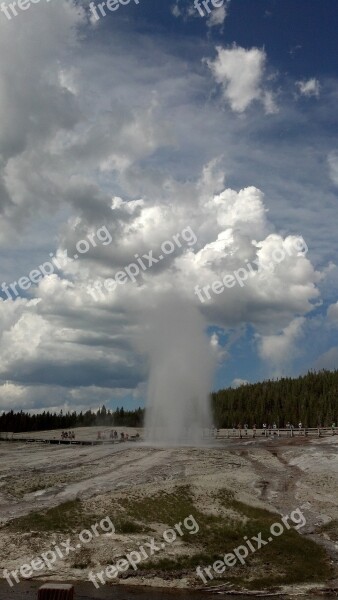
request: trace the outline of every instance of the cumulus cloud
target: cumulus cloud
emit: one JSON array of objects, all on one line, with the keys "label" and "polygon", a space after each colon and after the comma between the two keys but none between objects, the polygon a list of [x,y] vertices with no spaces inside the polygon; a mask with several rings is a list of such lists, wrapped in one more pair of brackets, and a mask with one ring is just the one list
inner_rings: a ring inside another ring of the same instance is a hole
[{"label": "cumulus cloud", "polygon": [[296,84],[295,84],[299,92],[299,94],[307,97],[311,97],[313,96],[318,98],[320,94],[320,85],[319,81],[315,78],[310,78],[312,79],[297,81]]},{"label": "cumulus cloud", "polygon": [[[68,398],[72,389],[92,387],[135,390],[145,381],[146,365],[135,347],[135,339],[141,339],[145,332],[143,314],[162,303],[164,297],[171,293],[202,312],[206,326],[215,324],[222,328],[251,323],[260,336],[260,355],[264,360],[276,362],[291,356],[293,343],[299,338],[303,318],[295,319],[278,334],[269,334],[299,314],[305,314],[311,310],[318,293],[316,286],[318,275],[303,252],[287,252],[297,238],[272,233],[272,224],[268,221],[263,192],[253,187],[237,191],[227,188],[220,192],[214,192],[224,177],[211,175],[218,172],[218,161],[213,161],[204,168],[198,183],[175,184],[175,198],[170,207],[142,199],[131,202],[116,197],[111,203],[111,213],[106,225],[114,238],[112,244],[98,248],[65,266],[62,272],[45,278],[31,291],[35,299],[0,302],[0,313],[3,324],[0,339],[1,354],[0,377],[19,386],[64,386]],[[152,269],[142,271],[137,281],[116,286],[114,291],[100,296],[96,302],[87,290],[88,283],[94,279],[102,282],[130,263],[134,255],[153,250],[156,258],[161,244],[188,226],[196,235],[196,243],[183,245]],[[193,291],[196,285],[204,286],[244,265],[249,260],[265,267],[266,276],[252,278],[243,286],[227,290],[223,297],[215,296],[202,306]],[[82,223],[70,221],[62,242],[69,247],[83,236]],[[217,334],[213,334],[210,341],[212,351],[219,361],[225,360],[228,354],[220,347]],[[285,260],[269,270],[273,251],[285,249]],[[194,201],[194,211],[187,200],[190,196]]]},{"label": "cumulus cloud", "polygon": [[[54,200],[54,206],[58,205],[60,201],[57,177],[53,177],[45,168],[49,161],[51,141],[57,133],[74,127],[80,120],[75,93],[65,86],[64,80],[60,77],[61,67],[67,60],[78,44],[78,30],[85,22],[85,14],[82,8],[73,2],[62,0],[57,3],[41,3],[10,22],[2,16],[0,20],[0,109],[0,204],[6,217],[6,224],[1,232],[3,239],[7,238],[25,223],[37,206],[46,206],[48,200]],[[5,58],[11,56],[10,62]]]},{"label": "cumulus cloud", "polygon": [[213,9],[210,15],[207,20],[207,26],[210,28],[219,26],[220,27],[223,25],[227,17],[228,13],[228,9],[229,1],[222,6],[218,8]]},{"label": "cumulus cloud", "polygon": [[330,322],[337,324],[338,324],[338,302],[337,302],[334,304],[330,305],[327,312],[327,316]]},{"label": "cumulus cloud", "polygon": [[236,388],[238,388],[242,386],[248,385],[249,383],[248,381],[240,378],[236,378],[232,381],[231,386],[231,387]]},{"label": "cumulus cloud", "polygon": [[298,354],[299,350],[297,344],[301,338],[303,333],[303,327],[305,322],[305,318],[296,318],[290,322],[288,326],[283,329],[279,334],[275,335],[259,336],[259,352],[261,357],[272,364],[276,368],[280,371],[281,367],[288,363]]},{"label": "cumulus cloud", "polygon": [[246,49],[235,45],[230,48],[217,47],[217,56],[215,60],[207,60],[207,64],[211,70],[216,82],[222,86],[223,94],[224,99],[228,102],[234,112],[243,113],[256,99],[264,103],[266,113],[272,113],[276,112],[276,107],[271,92],[266,92],[263,87],[263,81],[267,57],[265,51],[257,48]]},{"label": "cumulus cloud", "polygon": [[317,370],[325,369],[332,370],[338,370],[338,347],[331,347],[328,351],[324,353],[315,361],[314,368]]},{"label": "cumulus cloud", "polygon": [[[271,163],[271,151],[256,150],[252,127],[266,122],[265,116],[251,123],[248,134],[233,124],[240,119],[224,119],[224,107],[206,105],[210,84],[209,73],[200,68],[206,45],[194,46],[194,63],[180,53],[136,32],[125,39],[117,18],[111,19],[112,30],[102,43],[106,22],[91,27],[77,2],[62,0],[56,3],[40,3],[14,22],[0,21],[0,242],[4,250],[2,279],[10,282],[30,272],[53,252],[59,258],[67,248],[72,257],[77,241],[104,224],[113,237],[110,246],[98,246],[27,291],[23,299],[0,301],[0,406],[6,408],[85,407],[129,397],[139,402],[148,371],[147,361],[134,343],[144,335],[143,314],[156,308],[166,294],[175,292],[183,302],[201,313],[204,325],[224,334],[230,327],[240,329],[249,323],[262,340],[261,359],[269,361],[268,340],[281,337],[283,349],[300,339],[287,328],[312,310],[319,298],[317,270],[305,254],[288,251],[302,235],[293,233],[311,221],[311,205],[301,225],[295,219],[289,236],[287,223],[268,214],[273,202],[272,171],[281,178],[281,213],[293,197],[286,187],[285,171],[294,173],[294,158],[302,153],[290,150],[290,171],[285,166],[276,148],[275,163]],[[273,94],[265,88],[266,55],[263,50],[235,47],[219,50],[217,59],[208,63],[233,111],[243,113],[255,100],[264,104],[267,113],[275,110]],[[89,283],[111,277],[139,256],[152,250],[157,257],[161,243],[189,226],[198,237],[195,245],[184,244],[151,269],[142,272],[134,285],[130,281],[95,301],[87,292]],[[194,292],[196,285],[206,286],[253,261],[266,272],[265,278],[257,276],[201,304]],[[230,357],[221,342],[225,335],[212,333],[209,346],[220,363]],[[275,252],[285,252],[285,260],[268,269]],[[295,187],[307,201],[310,193],[303,185]],[[225,13],[214,11],[214,23],[219,25]],[[264,170],[263,187],[253,155]]]},{"label": "cumulus cloud", "polygon": [[328,161],[330,177],[332,181],[335,185],[338,185],[338,153],[336,152],[331,152],[328,157]]},{"label": "cumulus cloud", "polygon": [[229,358],[229,354],[228,351],[221,346],[218,334],[215,332],[211,335],[210,339],[210,343],[211,349],[215,357],[219,363],[223,363],[225,359]]},{"label": "cumulus cloud", "polygon": [[174,17],[180,17],[182,15],[180,7],[178,2],[171,6],[171,12]]},{"label": "cumulus cloud", "polygon": [[192,18],[197,18],[205,20],[208,28],[221,27],[224,23],[228,15],[228,12],[231,0],[223,0],[223,4],[220,6],[215,6],[209,5],[208,11],[200,1],[199,7],[192,2],[185,6],[180,0],[177,0],[170,8],[172,15],[177,18],[181,18],[186,21]]}]

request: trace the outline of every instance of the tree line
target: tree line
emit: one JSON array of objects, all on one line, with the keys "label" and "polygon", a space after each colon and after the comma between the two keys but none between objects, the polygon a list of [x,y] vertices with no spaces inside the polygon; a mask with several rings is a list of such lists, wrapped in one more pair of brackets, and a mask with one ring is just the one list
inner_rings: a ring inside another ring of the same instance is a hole
[{"label": "tree line", "polygon": [[228,388],[211,394],[215,427],[224,428],[247,424],[253,426],[261,427],[263,423],[284,427],[288,422],[296,427],[300,421],[304,427],[330,426],[338,421],[338,371],[331,371],[323,370],[319,372],[310,372],[295,379],[289,378],[282,378],[278,380],[269,380],[259,383],[244,385],[236,389]]},{"label": "tree line", "polygon": [[[284,427],[288,422],[296,426],[301,422],[306,427],[331,426],[333,422],[338,424],[338,370],[332,371],[323,370],[317,373],[311,372],[295,379],[285,378],[244,385],[236,389],[230,388],[220,390],[211,394],[211,405],[215,427],[229,428],[247,423],[251,428],[255,423],[258,428],[264,423]],[[142,407],[135,410],[126,410],[122,407],[112,411],[104,406],[97,411],[90,410],[78,413],[74,411],[65,413],[61,410],[59,414],[47,412],[36,414],[9,411],[0,415],[0,431],[17,432],[60,429],[72,429],[76,427],[96,426],[109,427],[119,426],[128,427],[143,427],[145,411]]]},{"label": "tree line", "polygon": [[91,410],[84,412],[77,413],[76,411],[64,413],[61,409],[59,414],[44,411],[39,414],[30,414],[22,411],[18,412],[11,411],[0,415],[0,431],[17,433],[21,432],[38,431],[44,431],[58,429],[73,429],[76,427],[83,427],[95,425],[105,427],[123,426],[128,427],[143,426],[144,409],[140,408],[132,411],[127,411],[122,407],[112,411],[104,406],[95,412]]}]

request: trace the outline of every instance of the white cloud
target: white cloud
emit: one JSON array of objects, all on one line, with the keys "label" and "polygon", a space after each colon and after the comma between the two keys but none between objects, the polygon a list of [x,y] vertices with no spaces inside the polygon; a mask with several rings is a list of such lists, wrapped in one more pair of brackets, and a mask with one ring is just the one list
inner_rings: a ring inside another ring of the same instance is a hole
[{"label": "white cloud", "polygon": [[217,333],[214,332],[211,337],[210,340],[210,344],[211,348],[219,363],[223,363],[225,359],[229,358],[229,354],[220,344],[219,338],[217,334]]},{"label": "white cloud", "polygon": [[338,302],[337,302],[334,304],[330,305],[327,312],[327,316],[330,322],[337,324],[338,324]]},{"label": "white cloud", "polygon": [[218,8],[213,9],[210,15],[207,20],[207,26],[210,28],[214,27],[221,26],[223,25],[226,19],[228,13],[227,12],[227,6],[225,3],[224,5]]},{"label": "white cloud", "polygon": [[328,161],[330,177],[332,181],[335,185],[338,185],[338,153],[336,152],[331,152],[328,157]]},{"label": "white cloud", "polygon": [[242,386],[248,385],[249,383],[248,381],[240,378],[236,378],[232,381],[231,386],[231,387],[236,388],[238,388]]},{"label": "white cloud", "polygon": [[177,3],[171,6],[171,12],[173,16],[178,18],[179,17],[182,15],[181,10],[179,6],[178,1]]},{"label": "white cloud", "polygon": [[[223,177],[218,173],[218,161],[213,161],[203,169],[199,182],[173,183],[171,207],[148,200],[139,200],[132,203],[116,198],[111,203],[110,216],[107,225],[113,236],[112,244],[84,255],[81,260],[69,264],[62,274],[48,277],[32,290],[39,302],[23,300],[0,303],[0,316],[3,324],[0,336],[0,349],[3,357],[0,366],[0,376],[19,386],[63,385],[67,398],[72,389],[96,386],[103,388],[124,389],[137,388],[144,380],[144,365],[134,346],[135,339],[143,337],[145,316],[171,292],[203,311],[206,326],[217,324],[220,328],[235,327],[250,322],[261,336],[261,355],[264,360],[278,359],[288,355],[301,323],[300,319],[285,327],[296,314],[305,314],[312,309],[312,300],[318,297],[316,286],[318,276],[306,256],[290,255],[262,280],[258,277],[252,279],[242,288],[238,286],[213,299],[202,307],[194,293],[195,284],[205,285],[243,266],[245,259],[268,265],[275,249],[288,248],[295,239],[271,233],[272,227],[268,220],[262,192],[253,186],[237,192],[229,188],[219,192]],[[197,244],[192,247],[184,246],[156,267],[142,273],[137,282],[119,286],[96,303],[86,290],[89,281],[110,277],[130,263],[135,253],[141,254],[153,249],[156,258],[160,244],[189,225],[197,236]],[[63,235],[62,246],[72,248],[76,240],[83,238],[83,224],[78,220],[69,222]],[[209,341],[218,360],[225,360],[229,354],[220,347],[218,337],[215,333]],[[285,328],[281,336],[274,333],[281,326]],[[82,392],[77,400],[78,404],[84,403]]]},{"label": "white cloud", "polygon": [[318,98],[320,94],[320,85],[319,81],[315,78],[308,79],[310,80],[297,81],[296,84],[300,94],[307,97],[311,97],[313,96]]},{"label": "white cloud", "polygon": [[302,330],[305,323],[305,318],[294,318],[289,325],[282,330],[279,334],[275,335],[261,336],[259,339],[259,353],[263,360],[271,363],[275,368],[279,369],[283,366],[291,361],[298,353],[297,344],[303,334]]},{"label": "white cloud", "polygon": [[[1,406],[24,407],[62,406],[85,407],[127,394],[138,398],[148,371],[133,341],[144,333],[142,316],[172,290],[201,310],[206,325],[242,330],[248,322],[260,336],[290,338],[287,326],[297,317],[309,314],[319,297],[312,241],[327,257],[335,237],[335,205],[324,186],[319,167],[324,146],[315,144],[307,129],[299,143],[293,136],[291,145],[278,144],[263,114],[246,115],[245,124],[209,98],[210,79],[200,66],[206,41],[180,39],[179,52],[176,39],[171,47],[147,34],[120,32],[117,19],[109,21],[113,30],[102,40],[108,21],[91,28],[74,2],[61,0],[56,3],[41,3],[11,23],[0,18],[0,190],[3,281],[14,281],[48,258],[49,252],[73,247],[88,231],[105,224],[114,238],[110,247],[99,247],[28,292],[37,299],[0,302],[0,377],[10,382],[0,397]],[[266,56],[264,50],[236,48],[222,51],[210,67],[216,74],[232,109],[241,114],[254,100],[262,102],[267,113],[276,111],[274,96],[265,87]],[[160,244],[189,224],[198,236],[197,246],[187,251],[183,248],[141,276],[136,285],[121,286],[97,303],[85,292],[89,281],[110,277],[133,260],[134,254],[158,250]],[[194,292],[194,285],[206,285],[242,266],[245,259],[267,265],[274,251],[287,248],[301,231],[312,250],[310,257],[291,255],[264,279],[252,278],[243,289],[238,286],[200,306]],[[228,358],[215,333],[209,342],[220,360]],[[288,131],[289,107],[283,107],[280,125]],[[318,227],[318,192],[323,198],[322,227]],[[316,147],[318,152],[302,153],[302,147]]]},{"label": "white cloud", "polygon": [[321,355],[316,361],[314,367],[317,370],[325,369],[332,370],[338,370],[338,347],[332,347],[326,352]]},{"label": "white cloud", "polygon": [[207,27],[211,28],[223,25],[228,15],[228,10],[231,0],[223,0],[223,5],[218,7],[209,6],[209,12],[200,4],[199,8],[193,4],[193,0],[186,5],[180,3],[180,0],[177,0],[170,8],[171,14],[177,18],[182,18],[185,22],[192,18],[196,18],[201,19],[206,22]]},{"label": "white cloud", "polygon": [[233,111],[240,113],[244,112],[251,104],[254,100],[259,100],[263,102],[267,113],[272,113],[276,112],[276,107],[271,92],[265,92],[263,88],[263,81],[267,57],[265,51],[257,48],[246,49],[235,45],[231,48],[227,48],[217,47],[217,58],[213,61],[208,59],[207,63],[212,72],[214,77],[218,84],[222,86],[224,99],[229,103]]}]

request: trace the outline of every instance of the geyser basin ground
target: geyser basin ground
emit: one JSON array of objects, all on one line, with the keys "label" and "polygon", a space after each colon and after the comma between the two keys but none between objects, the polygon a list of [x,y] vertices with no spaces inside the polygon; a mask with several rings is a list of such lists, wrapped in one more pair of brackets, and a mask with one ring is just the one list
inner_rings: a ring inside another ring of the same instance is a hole
[{"label": "geyser basin ground", "polygon": [[[0,510],[2,525],[0,539],[0,564],[2,568],[14,569],[50,548],[53,541],[63,541],[108,514],[116,526],[116,534],[99,537],[79,552],[57,563],[50,575],[52,579],[86,580],[89,570],[98,570],[151,537],[160,538],[163,530],[174,525],[192,511],[200,522],[200,532],[187,540],[180,540],[152,559],[130,577],[128,572],[119,581],[125,584],[176,587],[190,587],[204,585],[195,576],[195,564],[208,565],[210,557],[230,551],[244,534],[242,524],[259,533],[269,517],[267,510],[285,514],[306,503],[306,526],[296,541],[283,537],[275,540],[267,552],[261,549],[247,565],[226,574],[238,588],[245,586],[258,587],[289,583],[307,581],[313,588],[319,580],[334,587],[334,578],[338,576],[329,560],[337,559],[338,484],[337,437],[310,440],[305,443],[271,440],[232,441],[209,448],[154,448],[133,444],[91,447],[0,444]],[[312,546],[311,541],[319,542],[319,546]]]}]

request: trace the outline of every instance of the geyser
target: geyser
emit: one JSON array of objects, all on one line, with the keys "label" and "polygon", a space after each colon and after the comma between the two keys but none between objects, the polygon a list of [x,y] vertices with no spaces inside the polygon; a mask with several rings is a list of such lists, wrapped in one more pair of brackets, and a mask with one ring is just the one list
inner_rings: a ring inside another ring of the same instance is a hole
[{"label": "geyser", "polygon": [[145,339],[150,361],[149,368],[148,399],[146,413],[146,438],[148,442],[155,443],[179,445],[186,444],[201,444],[205,431],[211,428],[211,419],[209,398],[215,362],[209,341],[204,331],[205,323],[197,308],[176,297],[168,298],[151,312],[151,319]]}]

